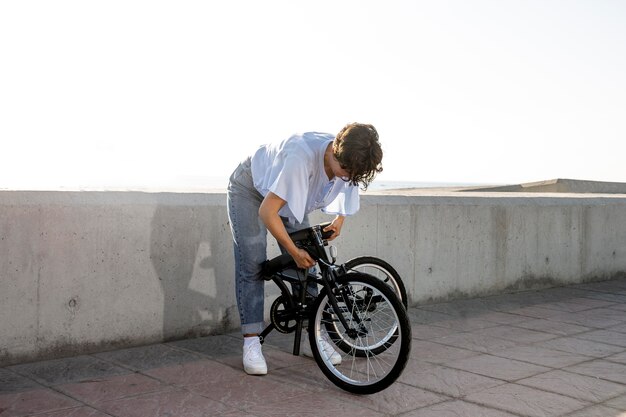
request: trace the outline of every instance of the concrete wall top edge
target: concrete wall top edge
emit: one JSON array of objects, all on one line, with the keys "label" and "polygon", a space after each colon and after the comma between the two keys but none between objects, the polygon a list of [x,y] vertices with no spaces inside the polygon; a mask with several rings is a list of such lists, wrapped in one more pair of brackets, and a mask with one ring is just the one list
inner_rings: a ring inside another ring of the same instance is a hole
[{"label": "concrete wall top edge", "polygon": [[[7,191],[0,191],[0,205],[138,205],[205,206],[226,206],[226,193],[223,191],[195,193],[173,192],[105,191]],[[521,193],[513,195],[509,193],[483,193],[479,194],[447,193],[435,193],[431,194],[409,195],[392,194],[376,195],[362,195],[362,205],[433,205],[496,206],[521,205],[546,206],[596,205],[621,205],[626,204],[626,196],[620,195],[558,194],[539,195],[534,193]]]},{"label": "concrete wall top edge", "polygon": [[225,192],[186,193],[180,192],[150,192],[128,191],[0,191],[0,205],[129,205],[169,205],[176,206],[180,205],[191,206],[226,206],[226,196]]},{"label": "concrete wall top edge", "polygon": [[513,195],[509,193],[491,193],[473,194],[449,193],[445,194],[396,195],[392,194],[378,195],[368,195],[362,196],[362,205],[442,205],[485,206],[522,206],[526,205],[539,206],[606,205],[621,205],[626,204],[626,196],[577,194],[559,194],[539,195],[535,193],[521,193]]}]

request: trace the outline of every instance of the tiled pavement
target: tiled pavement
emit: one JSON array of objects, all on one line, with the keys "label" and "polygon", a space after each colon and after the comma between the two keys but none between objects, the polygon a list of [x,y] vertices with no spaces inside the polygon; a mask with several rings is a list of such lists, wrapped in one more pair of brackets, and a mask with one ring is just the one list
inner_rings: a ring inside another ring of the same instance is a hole
[{"label": "tiled pavement", "polygon": [[290,335],[270,334],[264,348],[271,372],[265,377],[246,376],[241,369],[241,339],[236,333],[0,368],[0,416],[82,417],[223,416],[343,416],[470,417],[543,416],[626,417],[626,279],[604,282],[428,305],[410,309],[414,337],[410,362],[399,380],[387,390],[371,396],[356,396],[343,392],[327,381],[311,359],[290,355]]}]

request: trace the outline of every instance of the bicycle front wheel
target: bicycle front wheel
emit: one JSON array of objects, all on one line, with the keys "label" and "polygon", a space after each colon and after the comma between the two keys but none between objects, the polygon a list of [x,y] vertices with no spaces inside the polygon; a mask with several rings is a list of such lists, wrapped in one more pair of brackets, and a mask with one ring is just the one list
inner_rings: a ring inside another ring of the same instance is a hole
[{"label": "bicycle front wheel", "polygon": [[[385,284],[378,279],[366,274],[352,272],[337,279],[337,286],[333,291],[337,304],[337,309],[333,307],[326,290],[323,290],[317,298],[309,324],[309,339],[314,358],[322,371],[335,385],[347,391],[358,394],[369,394],[378,392],[390,386],[401,374],[409,358],[411,342],[411,330],[406,310],[395,293]],[[339,345],[345,346],[346,341],[350,341],[351,349],[347,350],[337,349]],[[348,323],[348,329],[341,323],[340,316]],[[341,356],[341,361],[336,360]]]}]

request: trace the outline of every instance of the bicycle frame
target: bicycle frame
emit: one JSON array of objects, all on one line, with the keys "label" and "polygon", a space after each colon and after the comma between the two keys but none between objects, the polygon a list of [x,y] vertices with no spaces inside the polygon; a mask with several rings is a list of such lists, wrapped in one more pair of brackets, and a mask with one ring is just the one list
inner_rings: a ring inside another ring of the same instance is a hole
[{"label": "bicycle frame", "polygon": [[[285,253],[264,263],[262,275],[265,280],[272,280],[278,287],[290,311],[293,311],[296,324],[293,351],[293,355],[299,355],[302,329],[304,320],[309,318],[310,313],[307,309],[308,307],[306,293],[306,288],[309,283],[313,282],[324,287],[329,297],[330,302],[335,311],[340,311],[334,291],[337,277],[347,273],[343,265],[338,266],[334,265],[334,260],[330,257],[325,248],[327,244],[326,238],[330,236],[321,231],[327,224],[313,226],[290,234],[296,245],[306,250],[317,263],[320,270],[320,275],[314,275],[305,270],[297,268],[291,256]],[[343,315],[339,313],[338,318],[350,336],[360,332],[350,327]],[[268,334],[277,328],[272,321],[259,336],[261,343],[263,343]],[[285,283],[300,285],[299,298],[293,295]],[[286,274],[287,270],[296,270],[296,277]],[[360,323],[359,317],[355,317],[356,324]],[[344,297],[349,304],[349,297]]]}]

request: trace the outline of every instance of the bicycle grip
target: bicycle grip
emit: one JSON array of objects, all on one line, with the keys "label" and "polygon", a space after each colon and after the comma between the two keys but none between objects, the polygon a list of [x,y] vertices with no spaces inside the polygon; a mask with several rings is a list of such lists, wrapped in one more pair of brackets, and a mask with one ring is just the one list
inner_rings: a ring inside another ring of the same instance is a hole
[{"label": "bicycle grip", "polygon": [[332,230],[326,231],[324,231],[322,230],[331,224],[331,222],[320,223],[320,230],[322,235],[322,239],[324,240],[328,240],[334,233]]}]

